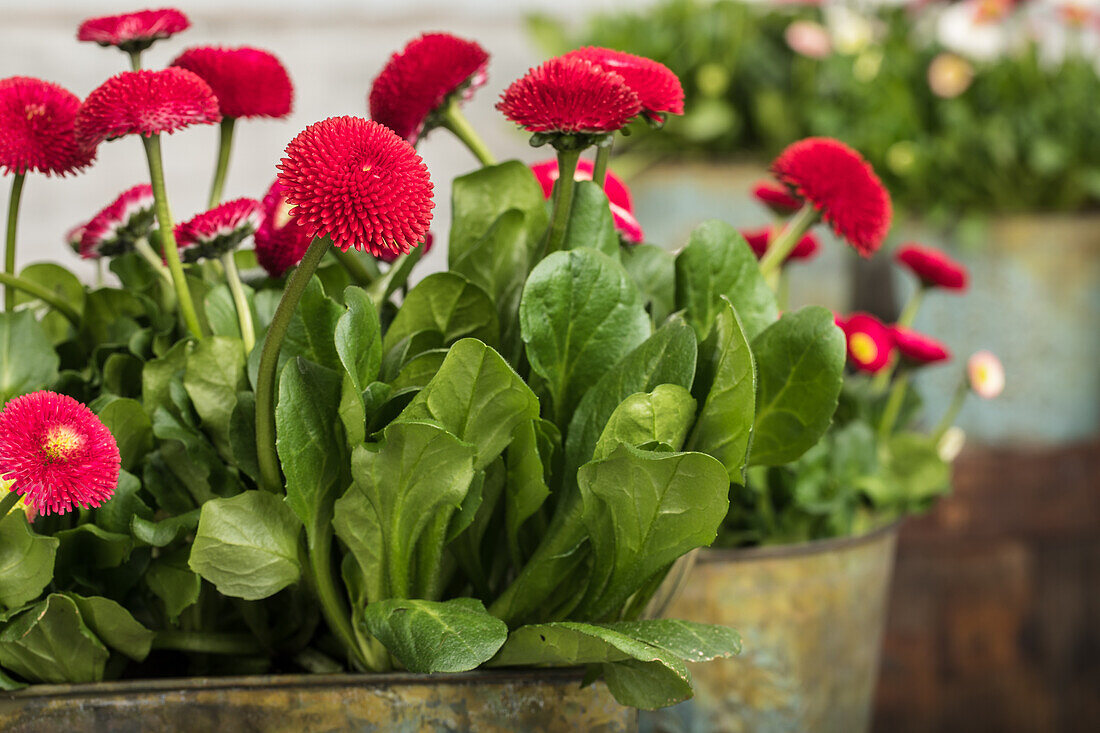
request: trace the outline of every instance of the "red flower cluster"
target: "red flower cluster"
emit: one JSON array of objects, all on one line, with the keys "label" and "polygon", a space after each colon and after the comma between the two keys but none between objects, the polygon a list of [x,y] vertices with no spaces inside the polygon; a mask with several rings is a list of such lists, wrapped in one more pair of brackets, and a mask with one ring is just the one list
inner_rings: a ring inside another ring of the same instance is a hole
[{"label": "red flower cluster", "polygon": [[[779,233],[778,229],[770,227],[765,227],[760,229],[740,231],[758,259],[764,255],[768,248],[769,244]],[[812,232],[808,232],[798,242],[784,261],[813,259],[820,249],[820,244],[817,238]]]},{"label": "red flower cluster", "polygon": [[[632,245],[644,240],[644,231],[634,215],[631,195],[626,185],[616,176],[608,170],[605,181],[604,192],[608,198],[616,228],[624,240]],[[550,199],[555,182],[559,179],[558,160],[550,159],[532,165],[531,169],[542,188],[545,198]],[[586,159],[579,159],[574,177],[577,181],[593,179],[594,163]]]},{"label": "red flower cluster", "polygon": [[886,367],[890,362],[894,346],[893,331],[874,316],[866,313],[854,313],[848,319],[837,318],[837,325],[845,332],[849,360],[856,369],[870,373],[875,373]]},{"label": "red flower cluster", "polygon": [[145,10],[125,14],[87,19],[80,25],[77,35],[77,41],[95,42],[103,46],[115,46],[127,52],[137,52],[145,50],[157,40],[167,38],[190,27],[190,20],[177,9],[167,8],[156,10]]},{"label": "red flower cluster", "polygon": [[951,358],[951,354],[945,345],[934,339],[911,329],[898,326],[892,328],[894,343],[903,359],[912,365],[923,365],[947,360]]},{"label": "red flower cluster", "polygon": [[897,261],[905,266],[917,276],[926,287],[938,287],[955,290],[966,290],[968,283],[968,274],[965,267],[951,259],[946,253],[931,247],[922,246],[914,243],[908,243],[899,248],[896,254]]},{"label": "red flower cluster", "polygon": [[609,133],[620,129],[641,110],[641,101],[618,73],[606,71],[584,59],[559,57],[548,61],[514,82],[505,90],[497,107],[506,117],[532,132],[581,133]]},{"label": "red flower cluster", "polygon": [[264,50],[247,47],[236,48],[199,47],[185,50],[170,65],[188,70],[199,76],[209,85],[217,99],[219,110],[224,117],[240,118],[257,117],[281,118],[290,114],[294,95],[293,87],[287,71],[277,57]]},{"label": "red flower cluster", "polygon": [[261,203],[262,217],[254,236],[254,245],[258,263],[273,277],[281,277],[286,271],[300,262],[313,239],[308,230],[290,215],[291,206],[285,201],[283,185],[277,179],[269,188]]},{"label": "red flower cluster", "polygon": [[565,54],[565,58],[578,58],[586,60],[607,71],[617,73],[638,97],[643,114],[656,121],[662,121],[665,114],[682,115],[684,110],[684,92],[678,77],[666,66],[651,59],[611,49],[596,47],[584,47]]},{"label": "red flower cluster", "polygon": [[116,441],[108,429],[87,407],[68,396],[46,391],[41,391],[11,399],[0,413],[0,477],[11,482],[10,490],[17,492],[38,514],[67,513],[76,505],[83,507],[97,507],[112,496],[117,486],[120,468],[120,455]]},{"label": "red flower cluster", "polygon": [[889,195],[869,164],[856,152],[839,141],[827,138],[808,138],[789,145],[772,164],[773,173],[800,198],[813,204],[838,235],[847,240],[861,255],[868,257],[880,247],[889,230],[892,212]]},{"label": "red flower cluster", "polygon": [[786,188],[768,181],[760,181],[752,188],[752,195],[757,201],[765,206],[778,216],[786,216],[794,213],[800,209],[802,205],[798,199],[790,195]]},{"label": "red flower cluster", "polygon": [[100,142],[130,134],[147,136],[178,130],[193,124],[212,124],[221,121],[217,100],[208,84],[192,72],[172,67],[159,71],[139,71],[125,72],[112,77],[90,93],[80,109],[76,121],[77,138],[86,146],[94,146]]},{"label": "red flower cluster", "polygon": [[335,245],[345,251],[350,247],[369,251],[377,257],[386,251],[403,255],[424,239],[432,218],[432,186],[426,166],[410,144],[379,123],[355,117],[332,117],[307,127],[286,147],[286,155],[278,166],[287,202],[295,206],[292,214],[311,236],[329,236]]},{"label": "red flower cluster", "polygon": [[432,125],[431,116],[447,103],[452,95],[460,94],[463,100],[468,99],[487,81],[488,54],[479,44],[445,33],[423,34],[413,40],[401,51],[394,54],[373,82],[369,98],[369,108],[372,119],[388,127],[402,138],[415,145],[419,139]]},{"label": "red flower cluster", "polygon": [[251,198],[240,198],[223,203],[176,226],[175,235],[184,262],[196,262],[202,259],[216,259],[238,247],[242,241],[256,231],[261,221],[261,203]]},{"label": "red flower cluster", "polygon": [[149,184],[139,184],[125,191],[81,228],[79,247],[81,257],[88,259],[117,256],[132,250],[137,241],[148,236],[155,223],[153,190]]},{"label": "red flower cluster", "polygon": [[95,146],[83,147],[78,144],[73,128],[81,101],[75,95],[55,84],[28,77],[12,77],[0,81],[0,167],[10,174],[22,174],[32,171],[43,173],[65,175],[90,164],[95,154]]}]

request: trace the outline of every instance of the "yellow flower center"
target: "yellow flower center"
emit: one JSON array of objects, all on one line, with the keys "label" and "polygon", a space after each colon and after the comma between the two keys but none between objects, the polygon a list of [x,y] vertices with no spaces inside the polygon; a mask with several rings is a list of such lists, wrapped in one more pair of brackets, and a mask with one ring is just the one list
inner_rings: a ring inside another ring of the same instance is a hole
[{"label": "yellow flower center", "polygon": [[52,461],[65,461],[83,446],[83,437],[69,426],[61,425],[52,428],[47,432],[42,449],[47,458]]},{"label": "yellow flower center", "polygon": [[291,221],[291,217],[290,213],[292,206],[284,200],[279,203],[274,216],[274,224],[275,228],[280,230],[286,226]]},{"label": "yellow flower center", "polygon": [[866,333],[858,332],[851,335],[849,339],[849,348],[853,355],[862,363],[871,363],[877,358],[879,351],[878,347],[874,340]]}]

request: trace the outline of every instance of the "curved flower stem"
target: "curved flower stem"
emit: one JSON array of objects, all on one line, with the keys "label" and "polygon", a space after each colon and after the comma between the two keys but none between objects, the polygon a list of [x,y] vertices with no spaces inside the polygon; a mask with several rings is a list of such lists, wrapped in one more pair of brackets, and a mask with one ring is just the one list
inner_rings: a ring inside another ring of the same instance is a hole
[{"label": "curved flower stem", "polygon": [[476,132],[462,113],[456,101],[452,99],[440,112],[441,125],[455,135],[477,158],[483,166],[496,165],[496,160],[483,140]]},{"label": "curved flower stem", "polygon": [[262,654],[267,651],[258,640],[248,634],[209,632],[191,632],[171,630],[157,631],[152,643],[153,649],[165,649],[196,653],[207,653],[233,655],[251,655]]},{"label": "curved flower stem", "polygon": [[598,145],[595,160],[592,180],[603,189],[604,187],[611,153],[614,141],[614,136],[610,134],[606,144]]},{"label": "curved flower stem", "polygon": [[366,287],[374,283],[378,276],[378,272],[372,274],[360,259],[350,251],[344,251],[337,247],[333,247],[332,251],[335,257],[355,283],[362,287]]},{"label": "curved flower stem", "polygon": [[[910,327],[914,321],[924,297],[926,290],[924,285],[920,283],[898,317],[896,325],[905,328]],[[876,374],[872,382],[872,387],[875,394],[884,392],[897,366],[896,358],[891,364],[885,367]]]},{"label": "curved flower stem", "polygon": [[423,249],[421,245],[407,253],[397,258],[390,266],[386,273],[372,284],[367,292],[373,304],[380,309],[389,296],[405,285],[413,268],[423,254]]},{"label": "curved flower stem", "polygon": [[964,377],[956,389],[952,401],[947,410],[935,429],[932,434],[933,440],[937,445],[949,428],[953,425],[961,410],[969,393],[970,389],[969,381]]},{"label": "curved flower stem", "polygon": [[878,435],[880,442],[885,442],[893,431],[902,408],[909,381],[909,376],[908,372],[902,372],[892,387],[888,400],[883,412],[879,426]]},{"label": "curved flower stem", "polygon": [[225,272],[226,280],[236,308],[245,354],[249,354],[255,346],[255,329],[250,308],[236,264],[233,250],[222,255],[221,259]]},{"label": "curved flower stem", "polygon": [[283,485],[276,447],[275,424],[275,394],[278,359],[292,316],[308,284],[327,249],[331,246],[326,238],[315,238],[310,245],[300,263],[290,277],[274,314],[263,344],[256,385],[255,398],[256,438],[261,488],[279,494]]},{"label": "curved flower stem", "polygon": [[187,282],[180,258],[171,215],[166,194],[160,145],[160,135],[156,135],[141,138],[146,151],[150,172],[151,183],[156,205],[156,213],[165,255],[175,288],[182,316],[186,326],[196,338],[203,338],[203,333]]},{"label": "curved flower stem", "polygon": [[812,203],[806,203],[789,221],[779,236],[770,242],[767,250],[759,262],[760,271],[774,288],[777,281],[777,272],[806,232],[819,219],[819,213]]},{"label": "curved flower stem", "polygon": [[558,151],[558,166],[559,176],[553,192],[553,207],[546,245],[544,249],[543,256],[550,254],[561,248],[567,230],[575,185],[574,177],[580,154],[579,150]]},{"label": "curved flower stem", "polygon": [[234,127],[236,119],[232,117],[225,117],[220,124],[219,131],[218,157],[207,208],[212,208],[220,203],[224,184],[227,173],[229,160],[233,141]]},{"label": "curved flower stem", "polygon": [[[8,211],[5,251],[5,262],[4,273],[10,276],[15,276],[16,235],[20,203],[25,177],[25,173],[17,173],[13,178]],[[10,287],[6,287],[4,295],[5,311],[11,311],[14,307],[14,301],[15,293]]]},{"label": "curved flower stem", "polygon": [[61,299],[53,292],[41,285],[4,272],[0,274],[0,284],[4,285],[7,293],[11,293],[13,299],[15,290],[19,290],[41,300],[64,316],[77,328],[80,324],[80,315],[73,307]]},{"label": "curved flower stem", "polygon": [[146,260],[155,271],[171,285],[173,283],[171,275],[160,257],[145,238],[141,238],[135,242],[135,250],[142,258]]},{"label": "curved flower stem", "polygon": [[142,68],[141,57],[141,51],[129,51],[128,54],[130,61],[132,71],[137,71]]},{"label": "curved flower stem", "polygon": [[11,511],[19,501],[22,496],[15,491],[11,489],[0,501],[0,520],[3,520]]}]

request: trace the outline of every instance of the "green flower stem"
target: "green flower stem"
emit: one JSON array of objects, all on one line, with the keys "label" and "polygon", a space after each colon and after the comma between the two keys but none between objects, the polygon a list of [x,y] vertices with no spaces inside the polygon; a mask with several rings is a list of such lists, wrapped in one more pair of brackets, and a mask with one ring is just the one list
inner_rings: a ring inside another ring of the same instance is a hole
[{"label": "green flower stem", "polygon": [[255,329],[250,308],[236,264],[233,250],[222,255],[221,259],[225,272],[225,277],[233,299],[237,313],[244,349],[246,355],[251,352],[255,345]]},{"label": "green flower stem", "polygon": [[439,112],[441,125],[456,136],[484,166],[496,165],[496,160],[481,137],[475,131],[461,111],[457,102],[453,99]]},{"label": "green flower stem", "polygon": [[964,377],[957,387],[951,403],[932,434],[934,442],[938,444],[946,432],[955,422],[961,410],[970,391],[969,381]]},{"label": "green flower stem", "polygon": [[378,308],[395,292],[406,283],[413,267],[419,260],[423,253],[423,244],[401,256],[392,263],[386,273],[372,284],[367,292],[373,304]]},{"label": "green flower stem", "polygon": [[[162,260],[145,238],[141,238],[135,242],[135,251],[147,261],[157,274],[166,280],[169,285],[173,284],[172,277]],[[103,260],[97,260],[98,263]]]},{"label": "green flower stem", "polygon": [[4,272],[0,274],[0,284],[4,285],[7,293],[10,293],[13,297],[16,289],[41,300],[64,316],[77,328],[80,324],[80,315],[73,307],[61,299],[52,291],[41,285]]},{"label": "green flower stem", "polygon": [[233,633],[207,632],[191,632],[171,630],[157,631],[151,648],[197,653],[206,653],[232,655],[257,655],[266,653],[266,649],[252,635]]},{"label": "green flower stem", "polygon": [[362,287],[367,287],[374,283],[378,277],[380,273],[376,272],[372,274],[362,260],[351,251],[344,251],[337,247],[333,247],[332,251],[336,259],[340,263],[351,278],[353,282]]},{"label": "green flower stem", "polygon": [[0,520],[6,517],[16,505],[22,496],[15,491],[11,489],[0,501]]},{"label": "green flower stem", "polygon": [[759,263],[760,271],[774,288],[777,280],[777,274],[790,253],[797,245],[806,232],[819,219],[819,213],[812,203],[806,203],[789,221],[779,236],[769,243],[767,250]]},{"label": "green flower stem", "polygon": [[226,116],[219,125],[219,138],[217,162],[208,202],[208,209],[213,208],[220,203],[228,168],[233,139],[236,118]]},{"label": "green flower stem", "polygon": [[574,177],[581,150],[558,151],[558,168],[559,174],[553,195],[553,207],[546,245],[544,249],[543,256],[547,255],[559,250],[563,243],[568,226],[575,185]]},{"label": "green flower stem", "polygon": [[[922,303],[926,290],[922,283],[915,291],[903,309],[895,325],[905,328],[909,328],[915,320],[917,314]],[[875,393],[881,393],[885,391],[897,366],[897,358],[876,374],[872,382],[872,388]]]},{"label": "green flower stem", "polygon": [[598,145],[594,165],[593,176],[592,180],[603,189],[605,184],[609,161],[614,139],[612,134],[605,145]]},{"label": "green flower stem", "polygon": [[278,358],[292,317],[309,282],[322,258],[331,245],[327,239],[315,238],[310,245],[300,263],[290,277],[274,314],[263,344],[256,385],[255,398],[256,437],[261,487],[274,493],[280,493],[283,485],[276,447],[275,424],[275,398]]},{"label": "green flower stem", "polygon": [[196,338],[203,338],[203,333],[186,279],[175,238],[173,223],[167,199],[164,177],[159,134],[142,138],[149,164],[151,183],[155,200],[157,218],[165,255],[175,288],[182,316],[186,326]]},{"label": "green flower stem", "polygon": [[366,655],[360,647],[351,623],[349,610],[336,585],[331,556],[331,547],[334,539],[331,522],[323,522],[317,532],[308,541],[309,568],[313,587],[321,607],[322,614],[330,629],[344,645],[351,659],[376,671],[382,671],[373,664],[376,660],[368,660]]},{"label": "green flower stem", "polygon": [[[25,173],[17,173],[13,178],[8,211],[5,250],[5,262],[4,273],[10,276],[15,276],[16,237],[19,209],[25,177]],[[15,292],[11,287],[5,287],[4,297],[5,311],[11,311],[14,307]]]},{"label": "green flower stem", "polygon": [[132,71],[137,71],[142,68],[141,57],[141,51],[129,51],[128,54],[130,61]]},{"label": "green flower stem", "polygon": [[899,417],[909,383],[909,372],[902,372],[895,381],[883,412],[879,426],[878,435],[880,443],[886,441],[892,433]]}]

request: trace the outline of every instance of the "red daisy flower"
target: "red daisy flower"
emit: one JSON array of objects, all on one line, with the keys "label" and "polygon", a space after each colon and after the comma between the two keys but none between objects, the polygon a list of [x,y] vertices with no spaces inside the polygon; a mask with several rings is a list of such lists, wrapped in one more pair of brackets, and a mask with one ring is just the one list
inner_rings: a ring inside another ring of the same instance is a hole
[{"label": "red daisy flower", "polygon": [[94,145],[87,148],[80,146],[74,133],[74,125],[81,102],[77,96],[57,85],[30,77],[12,77],[0,81],[0,167],[10,174],[23,174],[29,171],[65,175],[90,164],[95,155]]},{"label": "red daisy flower", "polygon": [[77,137],[84,145],[91,146],[103,141],[131,134],[139,134],[147,137],[156,134],[173,132],[193,124],[213,124],[221,121],[217,100],[208,84],[195,74],[183,69],[171,67],[160,71],[147,70],[124,72],[109,79],[90,93],[79,110],[76,122]]},{"label": "red daisy flower", "polygon": [[965,267],[952,259],[945,253],[937,249],[912,243],[901,246],[896,254],[896,259],[911,271],[928,287],[938,287],[955,290],[966,290],[968,283],[968,273]]},{"label": "red daisy flower", "polygon": [[913,330],[895,325],[892,329],[894,342],[902,358],[912,365],[928,364],[947,360],[951,358],[951,354],[944,344],[928,336]]},{"label": "red daisy flower", "polygon": [[[742,230],[741,233],[758,259],[764,255],[771,240],[780,233],[775,229],[768,226],[760,229],[750,230]],[[809,232],[802,237],[789,254],[785,261],[812,259],[820,249],[820,244],[816,236]]]},{"label": "red daisy flower", "polygon": [[244,239],[254,234],[261,222],[262,211],[260,202],[249,198],[240,198],[223,203],[176,226],[175,235],[183,261],[193,263],[203,259],[216,259],[237,248]]},{"label": "red daisy flower", "polygon": [[620,129],[641,110],[641,102],[619,74],[604,70],[584,59],[558,57],[530,70],[506,89],[496,107],[508,118],[532,132],[583,133],[609,133]]},{"label": "red daisy flower", "polygon": [[838,319],[837,324],[845,333],[849,360],[856,369],[870,373],[875,373],[886,367],[890,361],[894,345],[894,335],[891,329],[872,315],[865,313],[854,313],[847,319]]},{"label": "red daisy flower", "polygon": [[598,47],[584,47],[567,53],[564,57],[585,59],[605,70],[619,74],[638,97],[644,114],[655,121],[663,121],[665,114],[683,115],[684,109],[684,92],[678,77],[666,66],[651,59],[615,50]]},{"label": "red daisy flower", "polygon": [[768,181],[760,181],[752,188],[752,195],[757,201],[765,206],[778,216],[786,216],[794,213],[801,208],[802,203],[790,194],[785,187]]},{"label": "red daisy flower", "polygon": [[294,95],[293,87],[287,71],[277,57],[264,50],[248,47],[235,48],[197,47],[185,51],[172,62],[171,66],[185,69],[196,74],[208,84],[217,98],[218,107],[223,116],[237,118],[260,117],[281,118],[290,114]]},{"label": "red daisy flower", "polygon": [[[608,198],[616,228],[624,240],[632,245],[644,240],[644,233],[633,213],[632,199],[629,188],[616,176],[608,170],[605,181],[604,192]],[[552,193],[553,187],[559,176],[557,159],[550,159],[531,165],[531,169],[543,190],[544,195],[548,200]],[[575,180],[593,180],[594,163],[586,159],[579,159],[574,177]]]},{"label": "red daisy flower", "polygon": [[284,187],[277,179],[269,188],[261,203],[262,217],[254,236],[254,247],[258,262],[272,277],[281,277],[286,271],[300,262],[313,239],[307,229],[291,216],[291,206],[284,197]]},{"label": "red daisy flower", "polygon": [[78,29],[77,40],[97,43],[102,46],[115,46],[126,52],[139,52],[145,50],[157,40],[167,38],[190,27],[190,21],[181,11],[170,8],[155,10],[145,10],[119,15],[93,18],[83,21]]},{"label": "red daisy flower", "polygon": [[434,118],[436,112],[456,96],[463,100],[471,98],[475,90],[486,83],[489,54],[478,44],[443,32],[423,35],[409,42],[402,51],[394,54],[373,82],[368,101],[371,117],[414,145],[425,134],[438,123]]},{"label": "red daisy flower", "polygon": [[17,492],[40,514],[66,514],[76,505],[83,507],[97,507],[112,496],[118,482],[120,467],[120,455],[116,441],[106,426],[88,408],[71,397],[47,391],[40,391],[11,399],[0,413],[0,477],[11,482],[10,489]]},{"label": "red daisy flower", "polygon": [[890,197],[871,167],[858,153],[839,141],[828,138],[808,138],[789,145],[772,164],[773,173],[800,198],[812,204],[837,234],[847,240],[861,255],[868,257],[880,247],[889,230],[892,213]]},{"label": "red daisy flower", "polygon": [[154,197],[150,184],[139,184],[127,190],[97,214],[82,228],[79,249],[81,256],[86,259],[119,256],[134,249],[135,242],[148,237],[155,224]]},{"label": "red daisy flower", "polygon": [[291,213],[306,229],[310,236],[327,236],[344,251],[353,246],[379,256],[385,251],[404,254],[423,240],[432,219],[432,184],[425,164],[410,144],[379,123],[345,115],[311,124],[287,145],[286,154],[278,166],[287,201],[296,207]]}]

